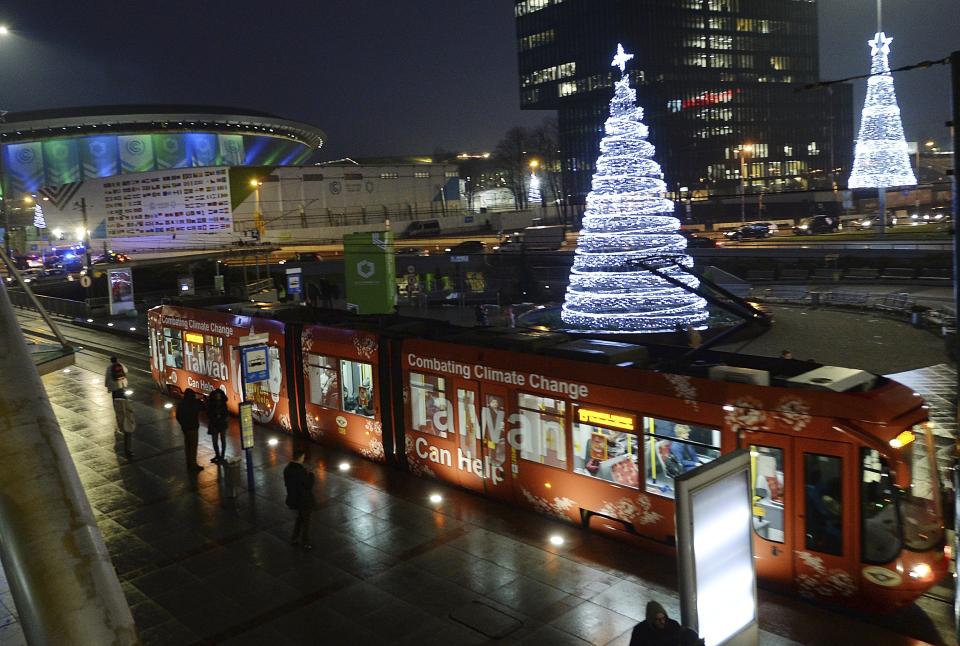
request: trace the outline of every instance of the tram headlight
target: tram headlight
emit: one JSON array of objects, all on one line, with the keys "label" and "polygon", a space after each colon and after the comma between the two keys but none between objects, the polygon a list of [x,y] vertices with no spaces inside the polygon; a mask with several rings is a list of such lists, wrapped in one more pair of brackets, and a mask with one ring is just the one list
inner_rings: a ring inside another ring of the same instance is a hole
[{"label": "tram headlight", "polygon": [[932,574],[932,569],[928,563],[920,563],[913,567],[908,573],[911,578],[918,580],[927,579]]}]

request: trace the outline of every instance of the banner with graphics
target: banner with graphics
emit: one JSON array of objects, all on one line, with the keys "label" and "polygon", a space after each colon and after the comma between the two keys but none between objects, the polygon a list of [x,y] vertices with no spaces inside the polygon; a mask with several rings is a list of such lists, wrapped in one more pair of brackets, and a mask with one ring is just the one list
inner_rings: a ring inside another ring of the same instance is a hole
[{"label": "banner with graphics", "polygon": [[135,310],[133,293],[132,274],[132,269],[128,268],[121,269],[110,269],[108,272],[108,279],[110,314],[113,316],[125,311]]},{"label": "banner with graphics", "polygon": [[153,134],[152,139],[156,160],[156,169],[161,170],[171,168],[180,168],[188,166],[189,158],[184,138],[182,134]]},{"label": "banner with graphics", "polygon": [[244,164],[244,144],[242,135],[228,134],[218,134],[219,148],[219,152],[222,165],[227,165],[232,166]]},{"label": "banner with graphics", "polygon": [[384,314],[393,312],[396,302],[395,267],[393,233],[389,231],[348,234],[344,236],[344,269],[348,308],[362,314]]},{"label": "banner with graphics", "polygon": [[117,146],[117,137],[113,135],[105,135],[78,138],[78,146],[84,179],[89,179],[113,176],[119,174],[119,162]]},{"label": "banner with graphics", "polygon": [[44,173],[42,153],[42,148],[40,142],[29,142],[20,144],[9,144],[4,147],[5,156],[4,163],[6,178],[5,192],[9,191],[10,197],[15,198],[24,194],[36,192],[44,182]]},{"label": "banner with graphics", "polygon": [[121,135],[117,137],[118,143],[121,168],[123,173],[144,172],[154,169],[154,155],[151,135],[147,134],[140,135]]},{"label": "banner with graphics", "polygon": [[191,161],[190,165],[196,167],[201,166],[212,166],[219,165],[219,147],[217,141],[217,135],[209,133],[188,133],[186,136],[188,153],[190,157]]},{"label": "banner with graphics", "polygon": [[57,138],[43,141],[42,146],[44,163],[46,170],[46,186],[58,186],[69,183],[77,182],[82,179],[77,142],[75,138]]}]

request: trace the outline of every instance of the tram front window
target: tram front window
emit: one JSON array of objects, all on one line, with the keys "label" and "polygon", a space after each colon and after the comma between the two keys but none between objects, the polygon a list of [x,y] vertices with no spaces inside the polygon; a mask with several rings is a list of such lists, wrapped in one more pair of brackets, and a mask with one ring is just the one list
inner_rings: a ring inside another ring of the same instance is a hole
[{"label": "tram front window", "polygon": [[863,449],[861,463],[862,561],[869,563],[879,564],[889,562],[896,557],[902,546],[902,529],[896,503],[898,495],[887,464],[878,451],[871,449]]},{"label": "tram front window", "polygon": [[929,424],[919,424],[912,429],[914,439],[904,446],[903,451],[905,462],[911,466],[911,481],[910,488],[903,492],[900,500],[904,543],[909,549],[921,551],[930,549],[940,544],[943,539],[942,512],[933,437]]}]

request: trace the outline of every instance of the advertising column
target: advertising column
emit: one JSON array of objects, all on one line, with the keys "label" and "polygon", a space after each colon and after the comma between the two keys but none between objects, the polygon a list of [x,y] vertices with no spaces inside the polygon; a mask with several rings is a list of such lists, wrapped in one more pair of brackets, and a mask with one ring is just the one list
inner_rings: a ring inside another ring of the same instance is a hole
[{"label": "advertising column", "polygon": [[378,314],[393,313],[396,302],[395,267],[394,255],[393,232],[386,231],[348,234],[344,236],[344,265],[347,306],[348,310],[363,314]]}]

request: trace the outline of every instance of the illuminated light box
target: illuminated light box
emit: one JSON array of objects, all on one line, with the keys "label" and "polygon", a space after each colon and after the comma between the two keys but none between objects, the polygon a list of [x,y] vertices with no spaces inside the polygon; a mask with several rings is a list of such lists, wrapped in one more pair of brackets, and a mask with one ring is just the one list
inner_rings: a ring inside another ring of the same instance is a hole
[{"label": "illuminated light box", "polygon": [[758,643],[756,579],[751,525],[750,456],[748,450],[740,450],[676,477],[676,505],[677,551],[680,586],[682,624],[696,630],[707,645],[751,646]]}]

